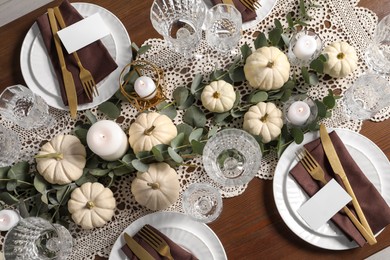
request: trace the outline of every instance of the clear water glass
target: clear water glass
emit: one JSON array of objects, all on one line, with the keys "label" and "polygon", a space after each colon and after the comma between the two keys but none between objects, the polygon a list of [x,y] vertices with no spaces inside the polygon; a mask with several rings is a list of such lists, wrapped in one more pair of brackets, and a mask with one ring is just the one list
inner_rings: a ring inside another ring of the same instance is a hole
[{"label": "clear water glass", "polygon": [[387,15],[378,23],[371,42],[368,47],[365,53],[365,59],[369,67],[374,71],[383,74],[390,75],[390,15]]},{"label": "clear water glass", "polygon": [[202,26],[205,18],[206,10],[206,6],[203,0],[154,0],[151,9],[150,18],[153,26],[160,35],[162,35],[169,45],[177,52],[188,56],[196,48],[200,41],[202,36]]},{"label": "clear water glass", "polygon": [[372,117],[382,109],[390,105],[390,84],[386,78],[382,77],[378,74],[364,74],[358,78],[352,85],[351,87],[347,89],[343,96],[343,101],[346,113],[351,119],[358,119],[362,120],[369,119]]},{"label": "clear water glass", "polygon": [[6,88],[0,95],[0,114],[6,119],[11,121],[20,126],[28,130],[34,129],[42,127],[50,127],[54,122],[54,118],[49,114],[48,110],[48,106],[44,100],[39,96],[35,95],[30,89],[21,85],[14,85]]},{"label": "clear water glass", "polygon": [[252,180],[259,170],[262,156],[259,144],[257,142],[254,137],[245,131],[238,129],[224,129],[219,132],[208,140],[204,148],[203,155],[203,162],[205,170],[211,179],[224,186],[235,186],[247,184],[248,182]]},{"label": "clear water glass", "polygon": [[3,248],[5,259],[10,260],[18,259],[23,260],[33,260],[66,259],[72,251],[72,236],[66,228],[57,224],[52,224],[48,221],[39,217],[29,217],[19,221],[17,225],[10,230],[5,236]]},{"label": "clear water glass", "polygon": [[222,210],[223,206],[222,198],[219,190],[212,186],[208,184],[204,183],[194,183],[189,186],[183,193],[183,208],[186,214],[195,220],[206,223],[210,223],[218,218]]},{"label": "clear water glass", "polygon": [[218,4],[209,9],[207,14],[205,22],[206,30],[206,40],[209,45],[215,49],[221,52],[226,53],[234,49],[237,45],[241,37],[242,23],[242,19],[241,14],[233,5],[227,4]]},{"label": "clear water glass", "polygon": [[15,132],[10,129],[5,128],[3,125],[0,125],[0,167],[8,166],[10,165],[18,159],[21,146],[18,136]]}]

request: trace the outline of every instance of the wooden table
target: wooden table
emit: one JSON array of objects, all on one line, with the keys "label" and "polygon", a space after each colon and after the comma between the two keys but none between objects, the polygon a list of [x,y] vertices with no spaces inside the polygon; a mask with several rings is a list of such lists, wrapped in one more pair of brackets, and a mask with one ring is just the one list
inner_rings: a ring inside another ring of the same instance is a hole
[{"label": "wooden table", "polygon": [[[362,259],[390,245],[390,228],[388,228],[378,236],[376,245],[344,251],[332,251],[318,248],[307,243],[291,232],[279,215],[274,202],[272,188],[272,181],[261,180],[257,178],[249,184],[246,191],[240,196],[224,200],[224,209],[219,219],[209,225],[218,236],[224,246],[229,259],[257,259],[264,257],[271,259],[287,258],[292,259],[332,259],[336,258],[355,259]],[[10,85],[21,83],[25,84],[20,70],[19,57],[21,46],[25,35],[37,16],[45,12],[48,7],[54,6],[62,1],[56,0],[48,5],[38,9],[11,23],[0,28],[0,90]],[[131,36],[131,40],[140,45],[147,39],[160,37],[152,27],[149,17],[149,11],[152,0],[137,1],[117,0],[113,1],[97,0],[85,0],[84,2],[94,3],[106,8],[115,14],[123,23]],[[390,139],[388,135],[390,127],[390,119],[380,123],[365,122],[361,133],[373,141],[384,151],[388,158],[390,157]],[[361,0],[359,5],[373,10],[380,18],[390,12],[390,0]]]}]

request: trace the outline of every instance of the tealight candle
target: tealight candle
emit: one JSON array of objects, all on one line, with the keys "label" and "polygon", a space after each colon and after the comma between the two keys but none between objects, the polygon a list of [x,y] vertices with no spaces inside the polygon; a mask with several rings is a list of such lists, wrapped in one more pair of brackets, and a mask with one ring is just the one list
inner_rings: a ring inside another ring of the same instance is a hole
[{"label": "tealight candle", "polygon": [[153,98],[156,94],[156,86],[153,80],[149,77],[145,76],[138,77],[134,84],[134,89],[140,98],[149,99]]},{"label": "tealight candle", "polygon": [[292,124],[295,125],[302,125],[306,123],[309,118],[311,113],[310,108],[308,104],[302,101],[294,101],[296,102],[292,103],[288,109],[287,116],[288,121]]},{"label": "tealight candle", "polygon": [[294,55],[299,59],[304,60],[309,60],[316,51],[318,46],[317,47],[317,42],[315,38],[313,36],[307,35],[302,35],[302,36],[298,38],[293,50]]},{"label": "tealight candle", "polygon": [[19,214],[13,210],[6,210],[6,209],[0,211],[0,231],[7,231],[11,229],[13,227],[19,222],[20,218]]},{"label": "tealight candle", "polygon": [[87,133],[87,145],[95,154],[99,156],[103,159],[107,161],[114,161],[120,159],[127,152],[129,145],[128,140],[126,135],[119,125],[112,121],[108,120],[104,120],[97,122],[91,126]]}]

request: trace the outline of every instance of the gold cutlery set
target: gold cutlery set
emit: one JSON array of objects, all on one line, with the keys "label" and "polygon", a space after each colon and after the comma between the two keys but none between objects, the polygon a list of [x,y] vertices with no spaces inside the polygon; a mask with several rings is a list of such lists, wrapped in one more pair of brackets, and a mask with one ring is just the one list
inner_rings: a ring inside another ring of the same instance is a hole
[{"label": "gold cutlery set", "polygon": [[[358,218],[352,213],[350,209],[346,206],[342,209],[369,244],[370,245],[377,243],[374,235],[369,225],[363,212],[352,188],[338,156],[325,126],[322,124],[320,127],[320,137],[322,144],[323,148],[333,170],[335,174],[340,177],[344,185],[347,192],[351,197],[353,206],[357,214]],[[328,182],[325,178],[325,174],[323,170],[319,164],[308,151],[305,149],[296,155],[298,159],[306,170],[312,177],[314,179],[324,184]]]},{"label": "gold cutlery set", "polygon": [[[76,89],[73,77],[70,71],[67,69],[63,51],[62,48],[61,41],[58,35],[58,29],[57,20],[61,29],[66,27],[64,20],[60,11],[58,7],[50,8],[47,10],[48,12],[49,21],[53,35],[54,40],[57,53],[61,68],[62,75],[66,93],[68,101],[69,110],[72,118],[76,118],[77,114],[77,104],[78,106]],[[89,99],[92,99],[92,95],[98,95],[97,88],[94,79],[92,75],[88,70],[84,68],[77,53],[78,52],[72,52],[73,56],[77,62],[80,72],[79,77],[85,92]]]}]

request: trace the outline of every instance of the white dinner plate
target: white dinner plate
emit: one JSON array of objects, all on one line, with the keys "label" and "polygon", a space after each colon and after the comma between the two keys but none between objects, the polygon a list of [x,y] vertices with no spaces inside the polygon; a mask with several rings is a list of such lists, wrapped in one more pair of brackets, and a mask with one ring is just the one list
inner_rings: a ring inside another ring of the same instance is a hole
[{"label": "white dinner plate", "polygon": [[[34,23],[27,33],[22,45],[20,58],[21,70],[27,85],[33,92],[40,96],[51,106],[60,109],[69,110],[63,103],[60,92],[58,81],[50,60],[47,54],[37,23]],[[119,88],[119,75],[123,67],[131,61],[132,56],[130,39],[126,29],[118,18],[113,14],[104,8],[97,5],[86,3],[71,3],[83,17],[87,17],[98,12],[109,29],[111,34],[101,40],[117,64],[118,68],[97,84],[99,95],[94,98],[93,102],[81,105],[78,105],[78,110],[85,110],[96,106],[109,99]]]},{"label": "white dinner plate", "polygon": [[[260,0],[261,7],[256,10],[256,15],[257,15],[255,20],[250,21],[243,23],[242,28],[244,30],[250,29],[265,19],[270,13],[276,4],[277,2],[277,0],[268,0],[266,1]],[[211,8],[212,6],[212,2],[209,0],[204,0],[205,3],[208,8]]]},{"label": "white dinner plate", "polygon": [[[190,252],[199,259],[218,260],[223,260],[227,259],[225,251],[220,241],[216,235],[206,224],[194,221],[184,214],[173,212],[157,212],[143,216],[138,219],[123,231],[132,236],[136,234],[145,224],[149,224],[157,229],[183,248]],[[109,260],[123,260],[128,259],[121,249],[125,242],[123,234],[121,234],[114,244],[109,257]]]},{"label": "white dinner plate", "polygon": [[[319,132],[311,132],[306,134],[303,142],[299,145],[292,143],[283,153],[276,167],[273,183],[273,189],[275,202],[278,210],[285,223],[293,232],[304,240],[311,244],[322,248],[334,250],[343,250],[357,247],[356,242],[350,241],[331,220],[317,230],[311,229],[297,212],[297,211],[308,198],[306,194],[295,181],[289,172],[297,163],[296,156],[296,152],[305,144],[319,137]],[[334,129],[345,145],[350,154],[367,177],[381,194],[385,200],[390,206],[390,164],[385,154],[372,141],[358,133],[345,129]]]}]

